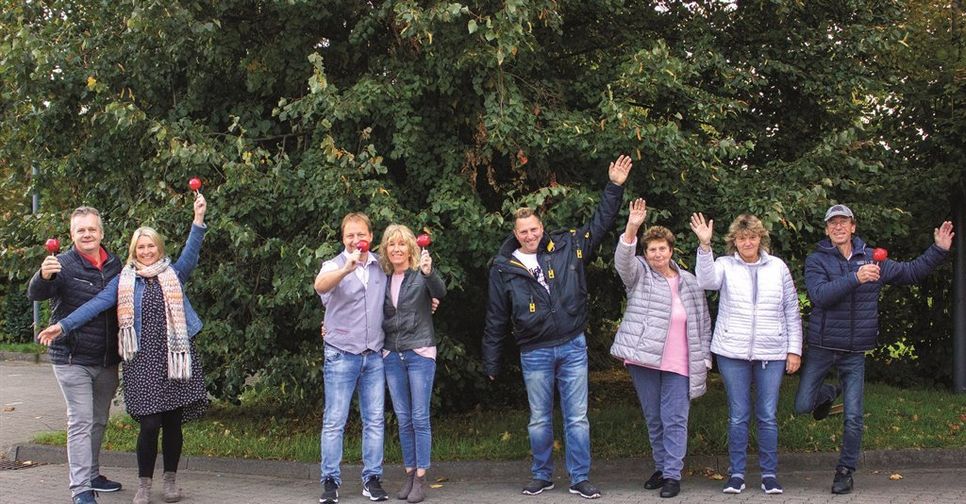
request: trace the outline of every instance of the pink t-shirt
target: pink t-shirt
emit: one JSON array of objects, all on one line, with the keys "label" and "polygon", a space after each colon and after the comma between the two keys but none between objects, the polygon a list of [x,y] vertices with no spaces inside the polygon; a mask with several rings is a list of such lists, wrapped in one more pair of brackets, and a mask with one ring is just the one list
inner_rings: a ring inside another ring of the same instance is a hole
[{"label": "pink t-shirt", "polygon": [[657,369],[689,377],[688,349],[687,332],[686,328],[687,314],[679,295],[680,275],[667,279],[671,292],[671,313],[668,333],[664,348],[660,367],[650,366],[625,359],[625,365],[635,365]]},{"label": "pink t-shirt", "polygon": [[[395,308],[398,304],[398,298],[402,282],[406,273],[403,273],[393,273],[390,280],[390,286],[391,300]],[[418,355],[427,358],[435,360],[437,355],[437,351],[436,346],[424,347],[414,348],[413,351]],[[383,350],[382,354],[384,358],[390,353],[388,350]]]}]

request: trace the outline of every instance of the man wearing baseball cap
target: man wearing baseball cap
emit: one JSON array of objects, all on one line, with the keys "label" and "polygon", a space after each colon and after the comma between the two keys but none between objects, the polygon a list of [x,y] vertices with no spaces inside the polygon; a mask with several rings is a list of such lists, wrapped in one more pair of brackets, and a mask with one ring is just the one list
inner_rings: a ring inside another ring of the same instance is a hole
[{"label": "man wearing baseball cap", "polygon": [[[879,263],[873,260],[872,251],[861,238],[855,236],[856,224],[854,214],[845,204],[834,204],[825,213],[825,239],[818,243],[815,251],[806,258],[805,282],[812,305],[800,384],[795,403],[797,413],[811,412],[816,421],[827,417],[833,401],[842,392],[844,403],[844,428],[842,447],[831,490],[834,495],[851,493],[853,485],[852,474],[857,467],[863,429],[863,403],[865,352],[877,347],[879,291],[886,284],[917,284],[945,259],[954,235],[952,222],[946,221],[934,231],[934,244],[913,261],[901,262],[888,259]],[[825,376],[833,366],[838,370],[839,386],[824,383]]]}]

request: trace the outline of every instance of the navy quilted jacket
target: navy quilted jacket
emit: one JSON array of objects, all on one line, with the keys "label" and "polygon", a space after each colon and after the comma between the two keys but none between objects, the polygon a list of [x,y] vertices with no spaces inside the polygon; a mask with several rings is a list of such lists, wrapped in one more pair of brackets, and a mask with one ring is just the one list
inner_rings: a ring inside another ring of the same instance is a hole
[{"label": "navy quilted jacket", "polygon": [[[27,297],[32,301],[51,300],[51,324],[58,322],[101,292],[120,271],[122,262],[108,251],[108,258],[99,270],[82,258],[75,248],[71,248],[57,256],[61,264],[61,271],[49,280],[43,279],[38,269],[28,284]],[[118,331],[116,310],[110,309],[98,315],[82,326],[53,341],[48,349],[48,354],[52,363],[58,365],[73,364],[110,367],[119,363],[117,336]]]},{"label": "navy quilted jacket", "polygon": [[815,251],[807,257],[805,268],[805,283],[813,308],[809,319],[808,344],[835,350],[864,351],[872,349],[877,345],[878,327],[878,309],[877,304],[880,290],[886,284],[914,284],[920,282],[938,265],[945,259],[947,252],[933,244],[921,255],[913,261],[901,262],[888,259],[881,266],[880,281],[859,284],[856,273],[860,266],[872,262],[872,252],[861,238],[852,237],[853,255],[848,259],[844,258],[837,248],[827,239],[818,243]]}]

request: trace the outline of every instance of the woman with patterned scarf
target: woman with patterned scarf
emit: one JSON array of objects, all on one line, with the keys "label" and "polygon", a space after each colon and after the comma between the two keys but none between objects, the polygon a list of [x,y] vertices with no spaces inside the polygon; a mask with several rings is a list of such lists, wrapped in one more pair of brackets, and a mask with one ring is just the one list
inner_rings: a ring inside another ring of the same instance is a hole
[{"label": "woman with patterned scarf", "polygon": [[150,227],[139,227],[132,236],[126,267],[102,292],[62,320],[42,331],[43,336],[54,337],[66,334],[116,304],[119,324],[119,352],[123,359],[123,393],[127,411],[141,426],[137,446],[140,483],[133,504],[150,503],[150,493],[158,447],[158,436],[162,428],[163,478],[163,497],[165,502],[178,502],[182,496],[175,477],[183,445],[182,422],[200,417],[208,405],[201,364],[196,355],[193,339],[203,326],[184,293],[183,285],[197,265],[201,243],[207,229],[204,223],[206,200],[200,193],[194,201],[194,219],[187,242],[178,260],[173,263],[165,253],[163,238]]}]

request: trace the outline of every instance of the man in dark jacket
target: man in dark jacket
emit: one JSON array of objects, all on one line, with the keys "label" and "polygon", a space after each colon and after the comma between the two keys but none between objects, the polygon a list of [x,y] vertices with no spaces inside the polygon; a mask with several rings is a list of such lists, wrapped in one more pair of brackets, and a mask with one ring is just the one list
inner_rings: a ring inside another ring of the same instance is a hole
[{"label": "man in dark jacket", "polygon": [[503,339],[511,330],[521,353],[521,363],[531,411],[530,423],[528,428],[532,454],[532,480],[523,490],[523,494],[534,495],[553,488],[553,430],[552,423],[554,383],[559,390],[564,421],[566,458],[570,481],[570,492],[586,498],[598,498],[601,492],[588,481],[590,465],[589,421],[587,415],[587,347],[584,333],[587,323],[587,294],[585,267],[607,232],[613,225],[622,203],[623,187],[632,165],[630,157],[620,156],[609,168],[609,180],[602,198],[590,221],[581,228],[545,234],[540,218],[529,207],[515,211],[513,235],[506,240],[491,265],[489,276],[489,300],[482,346],[485,371],[492,380],[499,372]]},{"label": "man in dark jacket", "polygon": [[[917,284],[943,261],[952,244],[953,226],[948,220],[934,230],[934,243],[920,256],[911,262],[874,261],[872,252],[860,238],[854,236],[856,226],[853,212],[846,205],[838,204],[829,208],[825,216],[827,239],[819,242],[815,251],[806,258],[805,282],[812,305],[802,376],[794,407],[798,413],[810,412],[816,420],[825,419],[837,394],[844,392],[844,426],[843,443],[832,486],[832,493],[843,494],[851,492],[853,485],[852,474],[857,467],[863,428],[863,401],[865,352],[877,346],[878,324],[878,298],[881,288],[887,284]],[[822,382],[833,364],[838,371],[840,388]]]},{"label": "man in dark jacket", "polygon": [[[69,484],[74,504],[96,504],[94,492],[113,492],[121,489],[121,484],[107,479],[99,473],[99,453],[109,415],[110,406],[118,385],[117,311],[111,308],[76,330],[52,340],[40,341],[49,346],[48,354],[67,405],[68,423],[67,439],[69,466]],[[80,207],[71,214],[70,231],[73,247],[60,255],[46,257],[39,270],[30,280],[26,296],[33,301],[51,300],[51,325],[65,317],[99,293],[121,270],[120,260],[101,246],[103,227],[98,211],[90,207]]]}]

